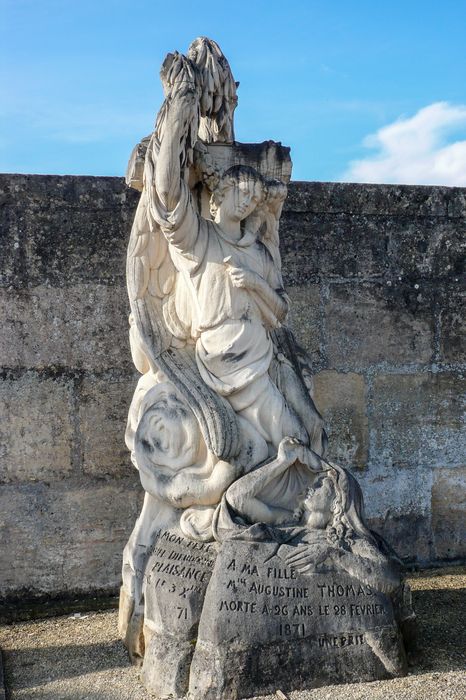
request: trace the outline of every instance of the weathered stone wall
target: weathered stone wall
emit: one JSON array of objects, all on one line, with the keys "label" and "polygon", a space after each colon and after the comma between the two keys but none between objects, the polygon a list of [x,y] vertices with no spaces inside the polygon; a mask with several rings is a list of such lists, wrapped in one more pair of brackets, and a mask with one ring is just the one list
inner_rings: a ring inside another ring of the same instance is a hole
[{"label": "weathered stone wall", "polygon": [[[0,598],[117,590],[122,549],[140,508],[141,490],[123,442],[126,415],[136,377],[132,367],[127,337],[128,306],[125,288],[125,248],[138,195],[116,178],[0,175],[1,265],[0,275],[1,355],[0,488]],[[466,190],[444,188],[292,183],[282,220],[282,252],[285,282],[293,303],[292,326],[314,360],[317,402],[329,424],[330,456],[353,469],[364,489],[369,518],[407,561],[424,564],[465,558],[464,513],[460,398],[464,352],[460,337],[460,243],[465,230]]]}]

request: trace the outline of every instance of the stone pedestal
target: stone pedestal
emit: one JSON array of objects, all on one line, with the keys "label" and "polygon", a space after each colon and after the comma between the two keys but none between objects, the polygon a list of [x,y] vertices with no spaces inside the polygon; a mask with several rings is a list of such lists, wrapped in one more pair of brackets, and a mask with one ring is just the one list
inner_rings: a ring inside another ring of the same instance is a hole
[{"label": "stone pedestal", "polygon": [[268,543],[230,541],[224,543],[218,557],[205,599],[199,627],[198,639],[191,667],[189,691],[195,700],[220,700],[241,698],[272,693],[278,689],[288,691],[334,683],[367,681],[405,675],[406,661],[402,639],[391,598],[343,572],[301,574],[285,565],[281,556],[286,555],[287,546]]},{"label": "stone pedestal", "polygon": [[159,698],[185,696],[188,690],[190,665],[196,641],[198,626],[206,590],[210,579],[216,556],[216,545],[191,541],[185,538],[178,529],[162,530],[153,546],[153,552],[148,561],[144,583],[145,613],[144,627],[145,651],[142,673],[142,679],[146,687]]}]

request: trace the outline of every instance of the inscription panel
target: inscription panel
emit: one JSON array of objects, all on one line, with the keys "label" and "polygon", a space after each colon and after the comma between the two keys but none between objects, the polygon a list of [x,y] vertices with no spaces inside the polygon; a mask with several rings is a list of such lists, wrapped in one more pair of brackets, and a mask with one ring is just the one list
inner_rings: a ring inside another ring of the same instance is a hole
[{"label": "inscription panel", "polygon": [[231,542],[224,545],[205,604],[217,613],[208,617],[210,621],[216,619],[215,626],[222,634],[222,641],[238,639],[238,633],[250,642],[255,641],[259,643],[269,642],[282,638],[291,639],[314,636],[316,648],[341,648],[347,646],[359,646],[366,643],[364,631],[393,625],[393,611],[390,599],[367,584],[355,580],[344,572],[309,574],[305,575],[285,566],[281,558],[276,554],[277,548],[275,544]]},{"label": "inscription panel", "polygon": [[392,602],[389,597],[343,571],[304,574],[286,566],[280,555],[285,553],[274,543],[230,541],[223,544],[218,556],[205,598],[190,675],[190,692],[194,700],[213,700],[222,693],[229,697],[244,697],[272,693],[278,687],[287,690],[319,686],[323,684],[370,680],[406,673],[406,661],[401,637],[394,618]]},{"label": "inscription panel", "polygon": [[186,638],[191,637],[199,621],[206,589],[212,573],[217,552],[217,544],[196,542],[186,539],[178,530],[160,530],[151,550],[144,577],[145,615],[145,623],[152,631],[180,635]]}]

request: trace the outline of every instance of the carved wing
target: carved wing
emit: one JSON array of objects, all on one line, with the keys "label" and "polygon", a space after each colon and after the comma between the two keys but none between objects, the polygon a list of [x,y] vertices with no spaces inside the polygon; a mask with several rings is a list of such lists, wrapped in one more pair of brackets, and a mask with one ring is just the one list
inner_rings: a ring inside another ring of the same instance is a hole
[{"label": "carved wing", "polygon": [[137,209],[132,229],[128,248],[127,261],[127,287],[133,315],[136,322],[144,307],[144,313],[154,317],[153,324],[157,323],[157,332],[151,344],[151,355],[156,356],[171,346],[172,337],[163,320],[163,300],[172,293],[176,279],[176,271],[169,255],[167,242],[159,229],[155,228],[151,231],[148,213],[148,205],[147,193],[143,191]]},{"label": "carved wing", "polygon": [[279,249],[279,223],[283,205],[287,195],[287,188],[285,184],[279,180],[266,179],[266,198],[264,204],[259,208],[258,213],[261,218],[261,225],[260,229],[262,241],[269,251],[277,269],[281,274],[281,259]]}]

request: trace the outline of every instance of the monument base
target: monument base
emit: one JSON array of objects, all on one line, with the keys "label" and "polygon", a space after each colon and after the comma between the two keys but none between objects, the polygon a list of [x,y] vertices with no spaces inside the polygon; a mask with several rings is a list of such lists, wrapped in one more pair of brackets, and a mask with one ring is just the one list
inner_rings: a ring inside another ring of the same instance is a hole
[{"label": "monument base", "polygon": [[157,532],[148,562],[144,579],[144,631],[145,651],[141,677],[146,688],[158,698],[184,697],[188,691],[190,666],[195,646],[199,622],[205,594],[215,561],[217,545],[192,541],[184,537],[178,527]]},{"label": "monument base", "polygon": [[224,543],[218,556],[205,598],[196,647],[191,665],[189,692],[193,700],[221,700],[242,698],[273,693],[278,689],[289,691],[338,683],[376,680],[405,675],[407,671],[406,658],[400,626],[401,611],[395,597],[391,597],[356,579],[343,570],[303,574],[285,565],[283,558],[292,547],[265,542],[245,542],[232,540]]}]

